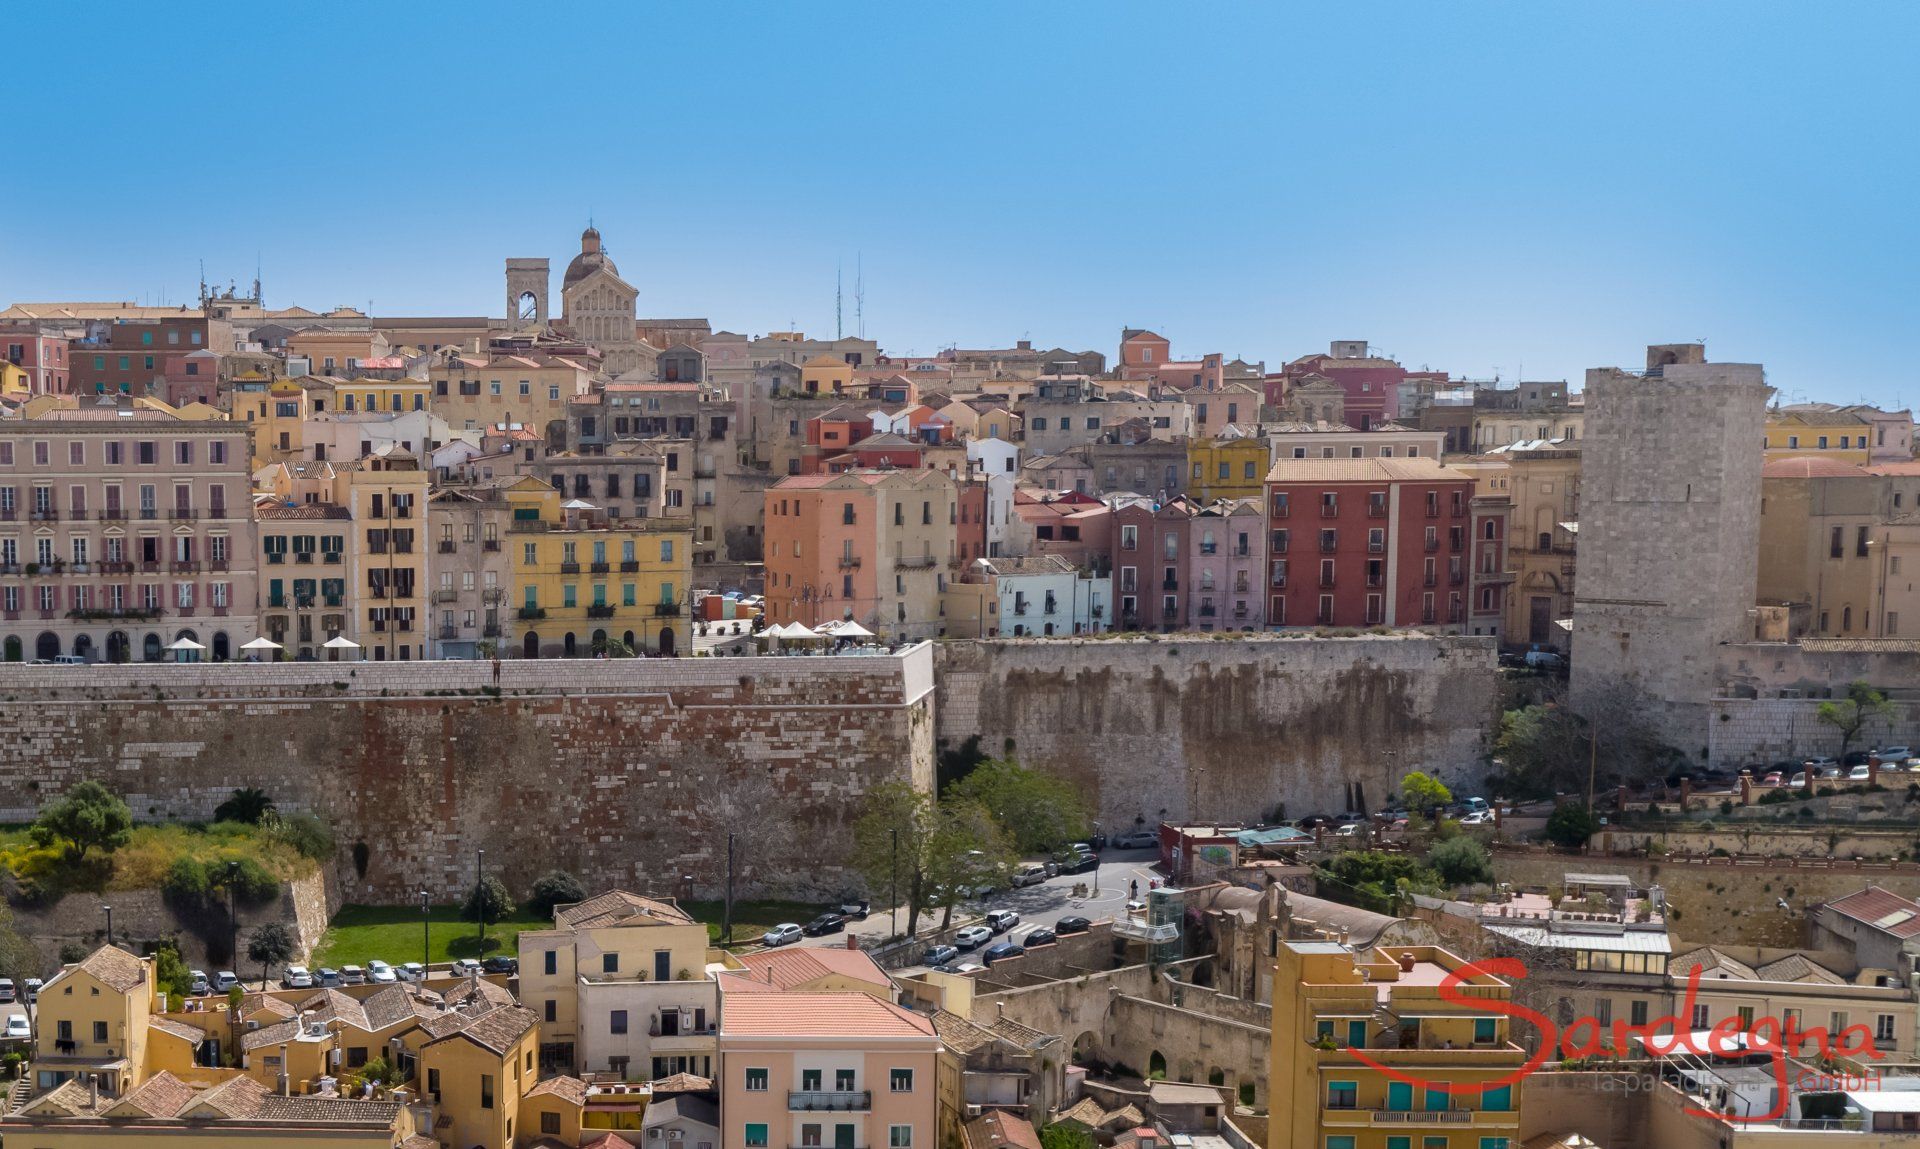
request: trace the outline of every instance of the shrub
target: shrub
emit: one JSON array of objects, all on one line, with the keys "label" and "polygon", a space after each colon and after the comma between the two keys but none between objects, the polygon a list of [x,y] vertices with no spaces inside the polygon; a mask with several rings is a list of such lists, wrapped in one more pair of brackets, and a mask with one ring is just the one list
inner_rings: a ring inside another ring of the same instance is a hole
[{"label": "shrub", "polygon": [[1477,840],[1462,836],[1440,842],[1429,852],[1428,863],[1446,882],[1454,886],[1491,883],[1494,876],[1490,857],[1486,849]]},{"label": "shrub", "polygon": [[155,953],[155,980],[160,989],[169,995],[170,1007],[187,997],[190,991],[191,975],[189,970],[177,949],[170,943],[161,946]]},{"label": "shrub", "polygon": [[501,921],[514,905],[511,895],[498,877],[488,875],[470,891],[463,904],[463,918],[470,920],[481,920],[488,924]]},{"label": "shrub", "polygon": [[1563,847],[1585,846],[1598,827],[1590,811],[1583,804],[1567,803],[1555,808],[1546,823],[1545,832],[1549,840]]},{"label": "shrub", "polygon": [[531,888],[528,908],[532,913],[543,916],[550,914],[556,906],[584,901],[587,895],[583,884],[572,875],[563,871],[552,871],[538,878]]},{"label": "shrub", "polygon": [[253,788],[241,788],[233,791],[231,796],[215,809],[214,818],[216,822],[230,821],[256,826],[275,809],[275,802],[264,791]]},{"label": "shrub", "polygon": [[109,853],[126,844],[131,835],[132,824],[131,811],[124,801],[96,781],[86,780],[75,785],[59,800],[43,808],[31,828],[32,841],[41,846],[63,844],[70,860],[80,861],[94,848]]},{"label": "shrub", "polygon": [[91,952],[87,946],[76,942],[69,942],[62,945],[59,952],[59,959],[64,964],[73,964],[84,960]]},{"label": "shrub", "polygon": [[293,849],[302,856],[317,861],[327,861],[333,857],[335,849],[334,838],[326,823],[312,814],[298,814],[274,820],[269,828],[271,836]]},{"label": "shrub", "polygon": [[219,874],[218,883],[231,889],[237,901],[243,905],[260,906],[277,899],[280,893],[280,881],[256,859],[250,856],[235,859]]},{"label": "shrub", "polygon": [[162,884],[162,895],[166,902],[177,911],[184,913],[194,913],[204,910],[208,904],[211,889],[205,865],[192,857],[179,857],[170,866]]}]

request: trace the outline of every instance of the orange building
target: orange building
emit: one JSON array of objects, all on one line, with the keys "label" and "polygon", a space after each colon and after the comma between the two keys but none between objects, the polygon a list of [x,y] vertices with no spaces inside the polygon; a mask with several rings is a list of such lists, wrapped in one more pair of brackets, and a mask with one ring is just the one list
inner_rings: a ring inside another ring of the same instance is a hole
[{"label": "orange building", "polygon": [[938,636],[942,632],[941,595],[946,588],[948,567],[956,561],[957,488],[953,479],[938,471],[856,470],[843,473],[790,476],[767,490],[765,514],[766,611],[769,621],[809,625],[849,617],[888,639],[914,640]]}]

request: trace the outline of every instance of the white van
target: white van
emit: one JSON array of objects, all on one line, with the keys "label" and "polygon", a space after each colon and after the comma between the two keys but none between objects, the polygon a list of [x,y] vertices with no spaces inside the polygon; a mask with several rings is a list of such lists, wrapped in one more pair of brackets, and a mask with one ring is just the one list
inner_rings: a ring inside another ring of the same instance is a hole
[{"label": "white van", "polygon": [[81,666],[88,665],[88,659],[78,655],[59,655],[51,660],[52,665],[71,666]]}]

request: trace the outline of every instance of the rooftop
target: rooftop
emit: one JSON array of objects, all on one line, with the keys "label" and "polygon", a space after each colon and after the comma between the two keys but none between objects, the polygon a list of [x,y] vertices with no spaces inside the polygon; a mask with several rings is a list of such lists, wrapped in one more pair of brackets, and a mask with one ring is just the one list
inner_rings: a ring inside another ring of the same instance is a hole
[{"label": "rooftop", "polygon": [[929,1019],[863,993],[837,992],[833,993],[727,995],[721,1015],[722,1037],[826,1038],[837,1039],[865,1037],[934,1039],[935,1031]]}]

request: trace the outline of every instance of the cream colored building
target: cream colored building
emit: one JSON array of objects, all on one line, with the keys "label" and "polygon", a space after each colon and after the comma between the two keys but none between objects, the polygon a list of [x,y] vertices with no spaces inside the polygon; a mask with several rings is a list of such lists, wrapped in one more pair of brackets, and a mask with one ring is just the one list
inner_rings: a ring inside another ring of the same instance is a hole
[{"label": "cream colored building", "polygon": [[578,337],[603,354],[602,369],[612,379],[638,372],[650,378],[658,351],[640,339],[636,317],[637,289],[620,277],[616,266],[602,245],[600,233],[591,226],[582,233],[582,250],[569,264],[563,278],[563,322]]},{"label": "cream colored building", "polygon": [[1889,480],[1830,457],[1788,456],[1770,459],[1763,468],[1756,598],[1762,604],[1788,606],[1790,635],[1824,637],[1872,637],[1881,634],[1879,589],[1892,563],[1881,522],[1888,512]]},{"label": "cream colored building", "polygon": [[1548,646],[1563,652],[1570,646],[1570,632],[1559,624],[1572,617],[1578,532],[1581,452],[1577,441],[1520,443],[1493,451],[1480,458],[1507,463],[1506,489],[1511,505],[1507,569],[1513,573],[1502,633],[1511,643]]},{"label": "cream colored building", "polygon": [[595,370],[586,359],[542,352],[511,350],[470,351],[450,349],[438,354],[428,372],[429,408],[444,419],[450,431],[485,430],[505,425],[529,427],[556,448],[564,443],[568,403],[591,393]]}]

